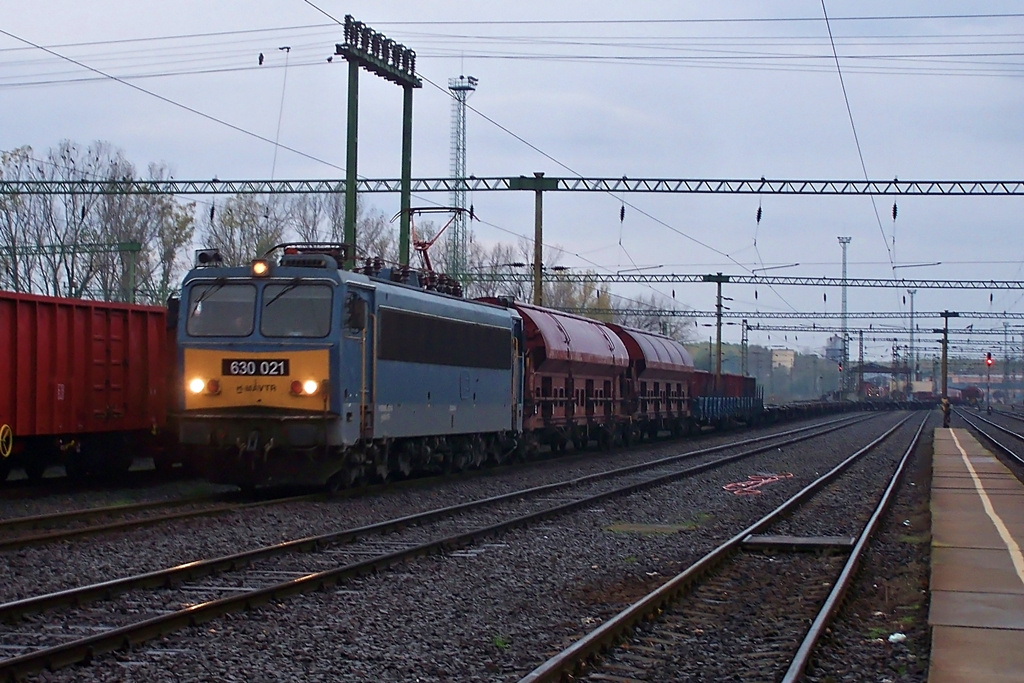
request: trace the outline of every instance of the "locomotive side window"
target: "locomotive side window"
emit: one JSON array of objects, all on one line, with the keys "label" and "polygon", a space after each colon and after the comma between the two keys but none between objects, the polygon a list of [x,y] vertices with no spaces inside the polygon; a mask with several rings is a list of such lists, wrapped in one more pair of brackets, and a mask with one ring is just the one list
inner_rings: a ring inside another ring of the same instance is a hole
[{"label": "locomotive side window", "polygon": [[195,284],[190,288],[186,324],[186,332],[192,336],[223,336],[242,337],[251,335],[254,328],[256,289],[252,284],[227,284],[222,281],[206,284]]},{"label": "locomotive side window", "polygon": [[350,330],[357,331],[363,330],[366,325],[366,314],[367,302],[354,292],[350,292],[346,298],[345,315],[345,327]]},{"label": "locomotive side window", "polygon": [[288,284],[267,284],[264,288],[260,330],[263,335],[269,337],[299,337],[322,338],[329,334],[331,327],[331,314],[333,291],[332,286],[321,284],[301,284],[293,282]]},{"label": "locomotive side window", "polygon": [[509,369],[511,365],[512,337],[510,329],[443,318],[382,307],[380,311],[380,343],[378,355],[379,359],[443,365],[495,369]]}]

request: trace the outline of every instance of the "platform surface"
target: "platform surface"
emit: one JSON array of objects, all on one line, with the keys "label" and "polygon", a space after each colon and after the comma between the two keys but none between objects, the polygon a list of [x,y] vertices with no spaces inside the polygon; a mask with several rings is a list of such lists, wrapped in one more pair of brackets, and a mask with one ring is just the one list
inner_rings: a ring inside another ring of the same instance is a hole
[{"label": "platform surface", "polygon": [[965,429],[935,429],[931,502],[932,532],[930,625],[932,637],[929,683],[969,682],[974,683],[1024,681],[1024,533],[1024,485]]}]

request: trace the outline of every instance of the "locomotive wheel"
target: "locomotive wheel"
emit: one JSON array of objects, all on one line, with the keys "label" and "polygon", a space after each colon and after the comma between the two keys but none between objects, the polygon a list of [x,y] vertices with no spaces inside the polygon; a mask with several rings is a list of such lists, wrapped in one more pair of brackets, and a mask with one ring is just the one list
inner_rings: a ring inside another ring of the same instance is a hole
[{"label": "locomotive wheel", "polygon": [[403,449],[396,455],[395,470],[403,476],[407,477],[412,473],[413,469],[412,455],[408,449]]}]

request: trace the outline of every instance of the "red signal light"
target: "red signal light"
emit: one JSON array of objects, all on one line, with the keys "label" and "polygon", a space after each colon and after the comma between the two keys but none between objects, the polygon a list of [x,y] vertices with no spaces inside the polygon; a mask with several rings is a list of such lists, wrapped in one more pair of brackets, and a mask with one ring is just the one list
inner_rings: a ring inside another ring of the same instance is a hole
[{"label": "red signal light", "polygon": [[991,366],[995,363],[990,352],[987,354],[985,362],[987,366]]}]

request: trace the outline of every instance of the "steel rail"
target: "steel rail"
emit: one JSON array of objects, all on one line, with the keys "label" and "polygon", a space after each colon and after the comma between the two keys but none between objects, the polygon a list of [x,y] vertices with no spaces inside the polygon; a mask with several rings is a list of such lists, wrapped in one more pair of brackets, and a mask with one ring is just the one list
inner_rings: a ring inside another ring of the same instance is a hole
[{"label": "steel rail", "polygon": [[[336,585],[342,581],[376,572],[413,558],[458,549],[522,526],[547,519],[591,505],[595,502],[657,486],[785,445],[817,437],[872,418],[837,420],[825,429],[811,434],[802,433],[781,443],[777,441],[712,461],[560,504],[484,527],[422,543],[418,545],[240,594],[213,600],[80,639],[0,661],[0,677],[12,680],[42,668],[52,669],[88,660],[96,655],[139,643],[190,626],[197,625],[231,612],[246,610],[276,600]],[[460,511],[529,493],[548,492],[554,487],[574,487],[594,477],[607,479],[611,472],[628,473],[640,467],[691,457],[695,453],[735,448],[737,444],[724,444],[699,451],[673,456],[639,466],[631,466],[490,498],[426,512],[359,528],[290,542],[254,552],[269,552],[278,547],[302,545],[310,549],[324,547],[326,538],[332,537],[330,544],[353,538],[358,534],[409,526]],[[127,580],[123,579],[78,589],[32,598],[0,606],[0,614],[7,620],[28,612],[23,607],[31,606],[33,611],[61,604],[76,604],[76,599],[87,597],[93,599],[120,592]],[[139,576],[153,585],[164,585],[168,578],[165,570]],[[224,562],[252,557],[250,552],[217,559]],[[188,571],[205,563],[196,562],[174,568]],[[766,435],[757,441],[769,440],[779,435]],[[812,426],[791,431],[802,432],[813,430]]]},{"label": "steel rail", "polygon": [[5,551],[106,532],[125,530],[196,517],[215,515],[258,507],[297,502],[322,498],[323,494],[318,493],[247,503],[233,503],[218,505],[202,509],[185,511],[136,519],[119,521],[70,529],[64,529],[29,535],[0,539],[0,551]]},{"label": "steel rail", "polygon": [[212,502],[216,502],[225,498],[224,494],[209,494],[187,498],[152,501],[88,508],[4,519],[0,519],[0,532],[19,528],[40,526],[65,521],[76,521],[92,517],[123,513],[137,512],[164,507],[172,507]]},{"label": "steel rail", "polygon": [[762,531],[828,484],[862,456],[879,445],[910,419],[910,414],[894,426],[841,462],[834,468],[806,486],[773,511],[737,534],[707,554],[684,571],[629,607],[619,613],[561,652],[553,656],[521,679],[519,683],[552,683],[578,674],[581,666],[618,642],[640,622],[655,615],[667,604],[674,602],[698,580],[734,554],[748,537]]},{"label": "steel rail", "polygon": [[926,416],[918,428],[916,433],[901,459],[874,511],[858,538],[850,555],[824,604],[817,614],[782,680],[782,683],[795,683],[801,678],[815,647],[838,611],[858,568],[869,543],[874,537],[882,518],[888,510],[895,495],[909,461],[916,448],[924,428],[930,416]]}]

